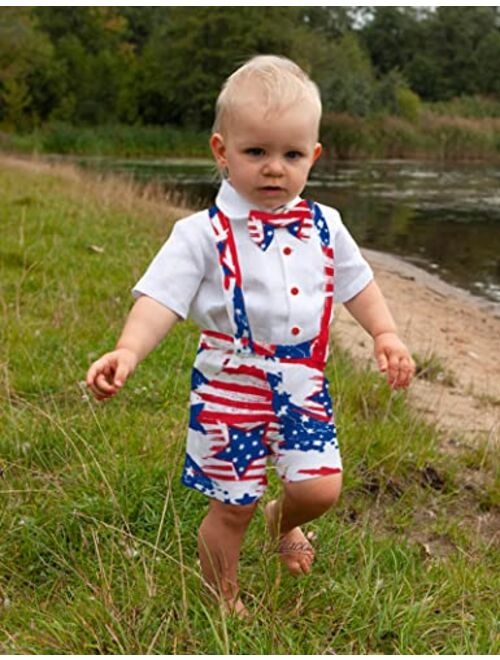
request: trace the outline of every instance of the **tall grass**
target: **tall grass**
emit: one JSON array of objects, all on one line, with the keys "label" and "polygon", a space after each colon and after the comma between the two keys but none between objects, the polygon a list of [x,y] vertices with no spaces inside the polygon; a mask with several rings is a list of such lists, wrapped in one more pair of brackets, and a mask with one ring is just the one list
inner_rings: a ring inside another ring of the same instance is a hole
[{"label": "tall grass", "polygon": [[468,118],[442,115],[425,110],[415,122],[403,118],[383,115],[369,118],[358,118],[342,114],[327,114],[323,117],[321,136],[324,143],[327,156],[336,159],[377,158],[408,158],[433,159],[449,161],[491,159],[495,160],[500,159],[500,118]]},{"label": "tall grass", "polygon": [[53,122],[42,127],[30,134],[22,135],[13,135],[3,134],[0,145],[7,149],[28,153],[98,156],[140,157],[147,156],[192,157],[205,157],[209,155],[208,142],[208,134],[169,126],[142,126],[106,125],[91,127],[77,127],[61,122]]},{"label": "tall grass", "polygon": [[[130,303],[129,289],[169,231],[174,217],[160,198],[114,179],[99,180],[71,169],[3,160],[0,164],[2,242],[0,246],[0,425],[0,498],[0,652],[10,654],[178,654],[499,653],[498,619],[500,487],[492,445],[448,455],[439,450],[439,437],[407,408],[404,395],[392,394],[378,375],[357,367],[337,349],[328,370],[336,403],[346,471],[344,496],[338,509],[308,527],[317,534],[317,558],[312,575],[295,580],[283,571],[266,538],[263,517],[258,511],[245,542],[240,574],[245,600],[253,616],[247,623],[227,617],[200,592],[196,547],[196,530],[206,510],[205,498],[180,486],[191,362],[196,349],[197,329],[185,322],[145,361],[118,399],[100,405],[91,400],[81,383],[90,360],[113,344]],[[272,474],[268,499],[280,486]]]}]

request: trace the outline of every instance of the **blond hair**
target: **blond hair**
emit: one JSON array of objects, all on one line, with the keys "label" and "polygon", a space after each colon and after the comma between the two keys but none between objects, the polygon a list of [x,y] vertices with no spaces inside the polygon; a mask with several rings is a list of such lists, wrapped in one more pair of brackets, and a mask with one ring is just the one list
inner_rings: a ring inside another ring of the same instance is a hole
[{"label": "blond hair", "polygon": [[259,55],[253,57],[231,74],[225,82],[217,99],[213,132],[222,132],[225,122],[232,112],[247,103],[249,94],[259,94],[266,113],[282,111],[300,102],[308,101],[317,114],[318,126],[322,110],[320,94],[318,87],[296,63],[284,57],[272,55]]}]

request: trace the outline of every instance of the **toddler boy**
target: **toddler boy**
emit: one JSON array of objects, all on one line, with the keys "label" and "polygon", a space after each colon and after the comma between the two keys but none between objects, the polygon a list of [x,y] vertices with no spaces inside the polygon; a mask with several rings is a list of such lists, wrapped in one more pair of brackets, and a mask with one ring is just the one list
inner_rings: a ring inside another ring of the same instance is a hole
[{"label": "toddler boy", "polygon": [[264,508],[269,531],[278,542],[281,559],[295,576],[309,571],[315,554],[300,526],[326,512],[339,499],[342,469],[331,401],[324,373],[334,296],[372,336],[378,366],[393,387],[408,387],[415,368],[406,346],[399,339],[394,322],[371,271],[335,209],[300,198],[311,168],[323,150],[318,140],[322,104],[317,87],[295,63],[277,56],[256,56],[229,76],[219,96],[210,147],[223,179],[214,207],[177,221],[170,236],[134,289],[135,301],[115,350],[104,355],[89,368],[86,382],[99,400],[115,395],[143,358],[160,342],[179,319],[193,318],[203,331],[193,369],[189,425],[183,483],[210,497],[209,510],[198,531],[198,549],[204,581],[214,589],[228,611],[246,613],[239,595],[237,571],[242,539],[267,483],[265,466],[270,460],[283,482],[283,494]]}]

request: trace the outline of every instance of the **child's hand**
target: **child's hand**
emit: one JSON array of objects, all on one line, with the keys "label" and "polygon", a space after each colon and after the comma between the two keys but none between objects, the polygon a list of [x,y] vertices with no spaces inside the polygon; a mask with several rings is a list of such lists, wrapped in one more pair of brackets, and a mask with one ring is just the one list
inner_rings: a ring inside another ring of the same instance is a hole
[{"label": "child's hand", "polygon": [[408,387],[415,373],[415,364],[406,347],[395,332],[387,332],[376,336],[374,339],[374,350],[379,370],[386,375],[389,385],[394,389]]},{"label": "child's hand", "polygon": [[105,354],[99,359],[92,364],[87,373],[86,382],[96,399],[101,400],[108,398],[116,394],[125,383],[127,379],[136,368],[138,361],[136,354],[130,350],[125,348],[121,348]]}]

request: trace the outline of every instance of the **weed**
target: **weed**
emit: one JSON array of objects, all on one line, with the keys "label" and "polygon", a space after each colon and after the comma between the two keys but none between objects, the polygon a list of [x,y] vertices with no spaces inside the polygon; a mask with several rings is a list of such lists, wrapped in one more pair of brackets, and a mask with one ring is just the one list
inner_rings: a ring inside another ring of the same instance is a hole
[{"label": "weed", "polygon": [[452,371],[447,368],[443,363],[440,357],[436,353],[432,352],[425,356],[421,356],[416,354],[412,355],[416,365],[416,376],[424,380],[431,382],[436,382],[448,387],[454,387],[456,383],[456,378]]}]

